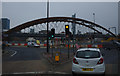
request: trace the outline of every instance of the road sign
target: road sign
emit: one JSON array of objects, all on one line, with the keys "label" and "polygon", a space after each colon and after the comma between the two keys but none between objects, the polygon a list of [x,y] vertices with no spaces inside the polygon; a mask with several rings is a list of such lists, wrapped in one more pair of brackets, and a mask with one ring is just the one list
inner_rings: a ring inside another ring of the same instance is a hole
[{"label": "road sign", "polygon": [[55,55],[55,60],[57,63],[60,59],[60,54],[58,53],[61,53],[57,51]]},{"label": "road sign", "polygon": [[59,56],[55,56],[55,61],[59,61]]}]

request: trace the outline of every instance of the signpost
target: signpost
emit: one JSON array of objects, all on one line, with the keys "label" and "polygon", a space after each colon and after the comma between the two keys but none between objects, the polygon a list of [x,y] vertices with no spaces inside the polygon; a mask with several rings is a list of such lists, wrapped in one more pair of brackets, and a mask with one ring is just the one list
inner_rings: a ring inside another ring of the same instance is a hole
[{"label": "signpost", "polygon": [[56,62],[59,62],[60,60],[60,56],[59,52],[56,52],[55,59]]}]

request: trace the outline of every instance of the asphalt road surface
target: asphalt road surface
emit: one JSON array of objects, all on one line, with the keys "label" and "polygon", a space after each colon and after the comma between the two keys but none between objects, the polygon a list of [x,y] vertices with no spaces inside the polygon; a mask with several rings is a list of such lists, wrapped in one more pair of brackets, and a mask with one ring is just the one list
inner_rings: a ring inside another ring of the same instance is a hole
[{"label": "asphalt road surface", "polygon": [[[8,47],[10,48],[6,48],[14,51],[16,52],[12,55],[5,55],[1,58],[3,59],[2,65],[3,63],[2,67],[3,65],[2,71],[3,69],[3,74],[72,74],[71,68],[72,64],[72,61],[69,62],[64,64],[58,65],[52,65],[49,61],[44,58],[42,54],[44,53],[42,52],[46,52],[46,48],[36,48],[20,47]],[[117,49],[112,49],[108,50],[104,49],[101,49],[101,52],[104,53],[105,57],[104,55],[104,59],[106,66],[106,75],[111,75],[120,73],[118,72],[119,70],[118,65],[119,67],[118,63],[120,63],[119,60],[120,56],[118,55],[120,55],[120,51]],[[62,53],[67,52],[67,47],[66,49],[62,49],[63,48],[59,49],[54,49],[55,51],[58,50],[62,52]],[[73,52],[71,48],[70,50],[71,54]]]}]

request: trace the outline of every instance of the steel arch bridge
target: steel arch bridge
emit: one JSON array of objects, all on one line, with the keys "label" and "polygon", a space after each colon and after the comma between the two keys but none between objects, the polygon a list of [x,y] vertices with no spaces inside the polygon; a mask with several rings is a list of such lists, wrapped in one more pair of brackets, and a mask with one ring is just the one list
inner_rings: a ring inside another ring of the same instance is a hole
[{"label": "steel arch bridge", "polygon": [[[20,31],[24,29],[28,28],[32,26],[36,26],[41,24],[45,24],[45,26],[47,22],[51,23],[55,24],[54,23],[57,23],[60,22],[58,23],[62,22],[63,24],[61,25],[69,24],[70,23],[74,23],[81,26],[91,29],[98,33],[102,34],[102,31],[98,30],[98,28],[101,29],[106,32],[113,36],[117,36],[110,31],[103,27],[98,24],[91,22],[83,19],[68,17],[51,17],[47,18],[43,18],[35,20],[28,22],[25,23],[15,27],[4,33],[9,34]],[[49,26],[51,26],[50,24]],[[53,25],[55,26],[57,25]]]}]

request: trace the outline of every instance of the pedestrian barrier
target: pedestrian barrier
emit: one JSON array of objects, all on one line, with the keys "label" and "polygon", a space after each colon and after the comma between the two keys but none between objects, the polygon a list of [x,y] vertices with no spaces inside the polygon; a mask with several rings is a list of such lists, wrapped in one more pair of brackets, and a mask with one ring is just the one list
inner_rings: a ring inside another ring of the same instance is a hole
[{"label": "pedestrian barrier", "polygon": [[27,43],[9,43],[6,45],[11,46],[27,46]]},{"label": "pedestrian barrier", "polygon": [[68,44],[66,44],[65,47],[68,47]]},{"label": "pedestrian barrier", "polygon": [[12,43],[12,46],[16,45],[14,44],[16,43]]},{"label": "pedestrian barrier", "polygon": [[21,46],[20,42],[19,44],[18,42],[18,46]]},{"label": "pedestrian barrier", "polygon": [[48,46],[46,45],[48,44],[44,44],[44,47]]},{"label": "pedestrian barrier", "polygon": [[102,48],[103,46],[102,45],[98,45],[98,48]]},{"label": "pedestrian barrier", "polygon": [[24,46],[27,46],[27,43],[25,43]]},{"label": "pedestrian barrier", "polygon": [[[12,46],[27,46],[27,43],[9,43],[5,45]],[[43,44],[45,45],[41,44],[41,46],[47,46],[47,44]],[[40,45],[39,43],[38,45]]]},{"label": "pedestrian barrier", "polygon": [[[68,47],[68,44],[66,44],[65,47]],[[73,46],[71,45],[69,45],[69,48]]]},{"label": "pedestrian barrier", "polygon": [[89,45],[86,47],[91,48],[92,48],[92,45]]},{"label": "pedestrian barrier", "polygon": [[[99,44],[100,45],[90,45],[92,44],[86,45],[81,45],[75,44],[75,46],[77,49],[82,48],[103,48],[103,45]],[[9,43],[5,45],[12,46],[27,46],[27,43]],[[39,44],[41,48],[42,47],[47,47],[47,44]],[[73,47],[73,43],[72,45],[69,45],[69,48]],[[68,47],[68,44],[66,44],[65,47]],[[53,45],[49,45],[51,46]],[[53,47],[51,47],[51,48],[52,48]]]},{"label": "pedestrian barrier", "polygon": [[103,45],[80,45],[76,44],[75,46],[77,49],[82,48],[103,48]]}]

